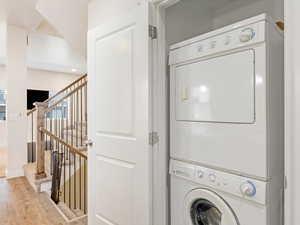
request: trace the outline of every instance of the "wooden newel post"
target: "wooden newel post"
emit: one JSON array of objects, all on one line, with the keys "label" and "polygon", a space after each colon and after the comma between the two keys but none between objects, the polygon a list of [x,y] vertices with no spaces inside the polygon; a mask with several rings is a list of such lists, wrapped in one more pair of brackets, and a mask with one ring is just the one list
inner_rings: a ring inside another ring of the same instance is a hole
[{"label": "wooden newel post", "polygon": [[45,103],[40,103],[38,102],[33,105],[35,105],[37,109],[37,113],[36,142],[36,167],[37,165],[36,172],[36,176],[35,174],[36,179],[42,179],[46,177],[47,176],[45,172],[45,143],[44,134],[45,133],[41,132],[41,128],[44,128],[45,122],[45,114],[47,106],[47,104]]}]

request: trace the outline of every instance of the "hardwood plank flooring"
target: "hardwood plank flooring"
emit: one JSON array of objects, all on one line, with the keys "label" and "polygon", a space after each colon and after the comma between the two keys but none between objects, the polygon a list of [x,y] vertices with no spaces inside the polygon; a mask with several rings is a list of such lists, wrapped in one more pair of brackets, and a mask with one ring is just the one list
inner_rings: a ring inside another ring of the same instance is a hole
[{"label": "hardwood plank flooring", "polygon": [[11,179],[8,180],[4,179],[0,179],[0,225],[68,225],[86,225],[87,223],[86,219],[83,221],[70,223],[66,223],[62,216],[59,214],[48,198],[46,194],[40,193],[36,193],[24,177],[19,178]]}]

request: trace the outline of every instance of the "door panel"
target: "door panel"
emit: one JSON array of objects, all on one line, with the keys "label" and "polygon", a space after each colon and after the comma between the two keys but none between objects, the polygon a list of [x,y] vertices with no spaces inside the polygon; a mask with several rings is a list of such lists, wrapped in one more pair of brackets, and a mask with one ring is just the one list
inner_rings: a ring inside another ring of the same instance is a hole
[{"label": "door panel", "polygon": [[[103,225],[112,225],[125,224],[127,225],[134,224],[133,217],[133,207],[132,203],[134,200],[133,192],[134,188],[134,176],[135,164],[125,162],[118,160],[97,156],[97,165],[96,170],[99,171],[99,175],[97,177],[97,182],[96,186],[99,187],[96,195],[97,197],[97,201],[102,203],[96,205],[96,215]],[[109,173],[109,176],[106,174]]]},{"label": "door panel", "polygon": [[89,136],[95,143],[89,150],[89,225],[150,225],[152,217],[151,187],[152,183],[152,156],[151,149],[148,143],[148,136],[151,122],[149,116],[149,60],[148,13],[149,7],[147,1],[140,1],[130,14],[115,17],[114,21],[97,28],[89,32],[88,42],[89,110]]},{"label": "door panel", "polygon": [[[134,120],[134,110],[133,106],[134,102],[134,83],[133,65],[134,57],[133,53],[135,25],[129,27],[116,32],[102,39],[98,39],[96,42],[96,58],[99,59],[96,64],[96,71],[101,71],[101,76],[96,76],[96,82],[98,83],[98,87],[96,91],[97,103],[97,108],[101,109],[97,118],[97,122],[98,131],[104,134],[122,136],[133,136]],[[116,58],[118,62],[117,66],[114,66]]]}]

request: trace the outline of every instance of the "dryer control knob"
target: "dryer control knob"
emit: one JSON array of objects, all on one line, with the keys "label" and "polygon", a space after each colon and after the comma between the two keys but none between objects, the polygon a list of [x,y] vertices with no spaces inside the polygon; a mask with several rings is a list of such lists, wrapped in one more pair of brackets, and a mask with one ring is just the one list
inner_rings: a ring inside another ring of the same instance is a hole
[{"label": "dryer control knob", "polygon": [[242,31],[242,32],[240,36],[240,41],[244,43],[245,42],[247,42],[251,40],[255,37],[255,31],[251,28],[247,28],[243,30]]},{"label": "dryer control knob", "polygon": [[230,36],[226,36],[224,42],[225,45],[229,45],[231,41],[231,37]]},{"label": "dryer control knob", "polygon": [[256,188],[254,184],[250,181],[247,181],[240,186],[240,190],[243,195],[248,197],[252,197],[256,195]]}]

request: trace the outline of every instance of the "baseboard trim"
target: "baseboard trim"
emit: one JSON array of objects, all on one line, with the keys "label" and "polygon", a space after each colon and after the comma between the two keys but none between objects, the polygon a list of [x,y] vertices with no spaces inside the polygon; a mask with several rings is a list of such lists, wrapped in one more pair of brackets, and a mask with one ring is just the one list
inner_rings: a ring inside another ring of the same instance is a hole
[{"label": "baseboard trim", "polygon": [[24,173],[23,169],[13,169],[7,168],[7,179],[10,179],[20,177],[24,177]]},{"label": "baseboard trim", "polygon": [[82,215],[84,216],[77,217],[73,219],[69,219],[64,213],[51,199],[49,195],[45,193],[49,198],[48,197],[48,201],[52,202],[51,203],[56,209],[59,213],[64,219],[67,223],[70,223],[75,222],[79,220],[83,219],[87,217],[87,215]]}]

